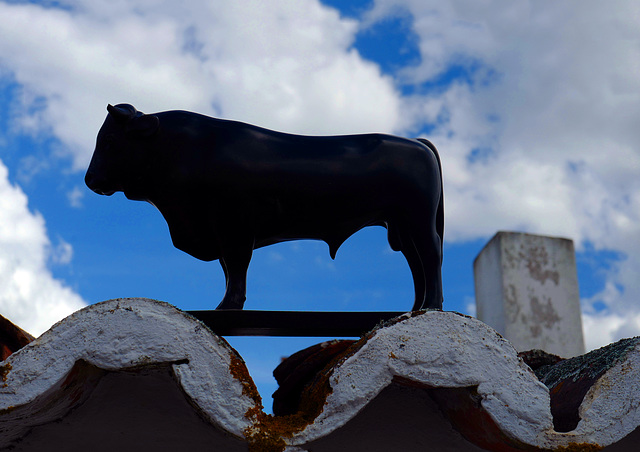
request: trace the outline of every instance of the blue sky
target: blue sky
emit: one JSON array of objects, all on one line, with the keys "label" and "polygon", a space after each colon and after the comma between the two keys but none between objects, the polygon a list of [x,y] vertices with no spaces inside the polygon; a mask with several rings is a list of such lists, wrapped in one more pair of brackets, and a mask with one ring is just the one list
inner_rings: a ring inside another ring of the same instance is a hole
[{"label": "blue sky", "polygon": [[[640,28],[634,20],[638,12],[634,1],[594,2],[498,2],[402,0],[346,1],[192,1],[187,6],[163,1],[92,2],[87,0],[55,2],[0,2],[0,303],[0,313],[36,335],[81,306],[116,297],[148,297],[166,301],[186,310],[215,308],[223,294],[223,274],[217,262],[204,263],[172,247],[164,218],[150,205],[125,199],[121,193],[108,198],[91,193],[82,182],[107,103],[128,102],[145,112],[182,109],[243,121],[291,133],[322,134],[381,132],[429,138],[439,148],[444,167],[446,220],[443,276],[446,310],[473,313],[473,258],[497,230],[514,230],[567,237],[575,241],[587,347],[593,348],[640,332],[640,258],[640,135],[637,128],[640,105]],[[256,251],[249,272],[247,309],[306,310],[403,310],[412,307],[412,278],[401,254],[390,251],[383,228],[369,228],[348,239],[332,262],[325,243],[304,241],[281,244]],[[264,397],[276,388],[270,374],[280,358],[316,342],[318,338],[230,338],[247,362]]]}]

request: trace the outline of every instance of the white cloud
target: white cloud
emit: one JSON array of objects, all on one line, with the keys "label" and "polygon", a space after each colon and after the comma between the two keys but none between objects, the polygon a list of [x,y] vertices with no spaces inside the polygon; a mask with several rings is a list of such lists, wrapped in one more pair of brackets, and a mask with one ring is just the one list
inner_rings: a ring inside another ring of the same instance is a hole
[{"label": "white cloud", "polygon": [[391,79],[381,75],[377,66],[364,60],[350,48],[357,28],[354,22],[340,18],[337,12],[323,6],[315,0],[258,2],[246,0],[235,2],[194,1],[185,5],[159,1],[110,3],[106,9],[90,1],[70,2],[70,11],[30,5],[0,3],[0,37],[0,66],[8,70],[23,88],[23,102],[16,115],[25,131],[53,131],[73,156],[77,168],[85,167],[92,152],[97,131],[106,114],[106,103],[128,102],[147,112],[170,109],[186,109],[238,119],[281,130],[302,133],[332,133],[393,130],[400,121],[399,100]]},{"label": "white cloud", "polygon": [[81,188],[77,186],[67,193],[67,198],[70,205],[75,208],[81,208],[83,204],[82,205],[82,200],[85,194],[85,190],[81,189]]},{"label": "white cloud", "polygon": [[61,238],[59,238],[58,243],[55,247],[51,248],[50,257],[53,263],[61,265],[65,265],[71,263],[73,256],[73,249],[72,245]]},{"label": "white cloud", "polygon": [[[587,240],[597,249],[614,249],[629,256],[608,274],[609,287],[624,286],[624,292],[599,294],[608,309],[599,317],[591,311],[585,314],[610,326],[600,330],[607,338],[622,330],[616,319],[636,315],[640,289],[636,276],[640,271],[640,152],[640,134],[636,125],[640,110],[640,60],[638,7],[635,1],[514,3],[472,1],[376,0],[363,25],[343,18],[315,0],[262,2],[249,0],[231,2],[195,1],[184,4],[156,0],[99,2],[80,0],[65,2],[69,10],[0,2],[0,74],[10,74],[22,88],[20,102],[12,111],[15,125],[32,133],[53,133],[72,157],[77,170],[86,166],[108,103],[128,102],[147,112],[177,108],[237,119],[299,134],[413,130],[424,121],[437,125],[430,137],[440,149],[445,173],[447,240],[462,240],[489,236],[499,229],[514,229],[572,237],[579,248]],[[435,79],[454,64],[467,69],[472,85],[463,80],[428,94],[401,97],[392,79],[350,49],[359,28],[398,11],[411,12],[422,56],[421,65],[401,70],[396,79],[417,84]],[[46,235],[30,234],[28,245],[41,252],[46,248]],[[587,342],[598,333],[587,319]],[[624,331],[632,332],[636,323],[627,322]],[[470,158],[476,150],[483,150],[479,158]],[[587,309],[596,301],[584,300]],[[70,193],[72,203],[80,200]]]},{"label": "white cloud", "polygon": [[[472,1],[441,2],[404,0],[378,0],[368,20],[374,20],[402,7],[414,13],[414,30],[420,37],[421,65],[404,71],[417,83],[433,79],[455,63],[467,68],[475,84],[455,83],[443,92],[409,99],[415,113],[432,122],[439,116],[447,119],[438,123],[433,138],[442,150],[449,199],[448,228],[452,238],[485,235],[486,209],[501,227],[522,226],[543,232],[549,223],[553,231],[572,236],[579,242],[586,239],[595,241],[599,247],[613,244],[602,231],[638,220],[623,198],[639,192],[640,155],[638,148],[639,135],[635,124],[639,112],[640,80],[632,75],[640,62],[640,52],[637,47],[640,31],[633,19],[637,8],[633,2],[616,2],[616,8],[596,2],[578,6],[566,3],[505,5],[501,2],[484,3],[481,9]],[[493,151],[486,160],[469,161],[472,150],[487,147]],[[423,99],[428,108],[417,112],[415,105]],[[465,218],[460,211],[472,209]],[[488,70],[496,75],[487,80]]]},{"label": "white cloud", "polygon": [[[640,28],[636,22],[640,8],[634,1],[594,2],[477,2],[466,0],[443,2],[424,0],[376,0],[367,17],[368,25],[391,14],[412,14],[422,60],[418,67],[406,68],[400,75],[415,84],[434,80],[453,65],[465,68],[473,83],[457,82],[439,92],[407,99],[418,124],[421,119],[437,126],[430,137],[440,150],[445,173],[447,239],[460,240],[489,236],[499,229],[512,229],[573,238],[579,251],[587,241],[597,249],[610,249],[625,253],[628,257],[608,273],[608,287],[623,287],[613,293],[609,288],[590,300],[584,300],[587,344],[597,344],[626,335],[640,335],[640,284],[637,277],[640,271],[640,130],[636,125],[640,116],[640,79],[636,76],[640,67]],[[598,299],[606,305],[598,314],[591,307]],[[478,149],[486,150],[480,158],[471,158]]]},{"label": "white cloud", "polygon": [[[394,130],[400,121],[400,102],[392,80],[350,49],[358,24],[341,18],[338,13],[315,0],[263,2],[248,0],[234,2],[194,1],[187,4],[158,1],[115,2],[103,3],[86,0],[62,2],[65,8],[0,2],[0,74],[16,82],[19,92],[10,110],[11,127],[25,133],[57,138],[56,152],[72,156],[74,169],[86,168],[94,146],[96,134],[106,114],[106,103],[128,102],[147,112],[171,109],[184,109],[252,122],[267,127],[297,133],[332,133]],[[66,263],[72,258],[72,246],[64,242],[51,247],[41,216],[29,213],[25,195],[7,182],[4,174],[5,190],[15,194],[0,201],[0,214],[20,217],[25,225],[17,229],[15,221],[3,221],[6,239],[0,243],[0,312],[36,335],[57,319],[84,305],[79,296],[52,277],[45,263]],[[46,160],[27,157],[23,164],[25,177],[34,175]],[[78,189],[68,192],[68,201],[77,208],[82,203]]]},{"label": "white cloud", "polygon": [[465,297],[464,304],[464,314],[474,317],[476,317],[477,313],[477,308],[474,297]]},{"label": "white cloud", "polygon": [[587,333],[585,339],[585,346],[587,350],[593,350],[624,338],[635,337],[640,329],[640,313],[634,312],[629,315],[609,312],[610,313],[593,313],[595,314],[583,313],[582,319],[583,328]]},{"label": "white cloud", "polygon": [[27,155],[21,159],[19,168],[17,178],[22,184],[27,184],[31,181],[33,177],[40,173],[49,169],[49,162],[45,159],[41,158],[41,156]]},{"label": "white cloud", "polygon": [[[8,180],[8,172],[4,164],[0,161],[0,313],[22,328],[34,335],[39,335],[60,319],[85,306],[85,302],[73,291],[54,278],[46,266],[52,248],[46,232],[45,224],[42,217],[29,211],[26,196],[19,187],[11,185]],[[62,240],[53,258],[62,263],[69,261],[71,250],[69,245]]]}]

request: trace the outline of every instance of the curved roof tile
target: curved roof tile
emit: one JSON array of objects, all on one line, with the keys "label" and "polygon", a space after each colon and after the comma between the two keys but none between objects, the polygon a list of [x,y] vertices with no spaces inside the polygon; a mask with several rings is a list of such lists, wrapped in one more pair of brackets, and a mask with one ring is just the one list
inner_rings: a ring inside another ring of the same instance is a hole
[{"label": "curved roof tile", "polygon": [[[146,444],[154,441],[154,450],[174,450],[177,444],[195,451],[218,447],[224,450],[314,451],[331,450],[444,450],[584,450],[625,443],[640,424],[640,396],[638,386],[640,367],[639,339],[627,340],[604,350],[536,369],[542,382],[506,340],[477,319],[450,312],[430,311],[407,314],[379,327],[341,353],[300,392],[299,412],[284,417],[264,414],[260,399],[240,356],[222,339],[192,317],[163,302],[146,299],[116,299],[90,306],[59,322],[46,333],[0,363],[0,448],[15,446],[17,450],[33,450],[65,434],[65,447],[92,444],[94,451],[108,450],[146,438]],[[553,408],[555,399],[564,402],[565,415]],[[108,427],[109,436],[96,441],[100,428]],[[125,405],[131,414],[123,417],[121,411]]]}]

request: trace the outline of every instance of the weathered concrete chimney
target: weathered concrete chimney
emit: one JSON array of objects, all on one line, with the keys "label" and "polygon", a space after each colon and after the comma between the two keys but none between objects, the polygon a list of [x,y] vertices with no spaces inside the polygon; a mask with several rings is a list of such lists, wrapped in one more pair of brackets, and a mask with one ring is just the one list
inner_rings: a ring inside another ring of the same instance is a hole
[{"label": "weathered concrete chimney", "polygon": [[511,342],[518,351],[539,349],[567,358],[585,353],[574,247],[571,239],[541,236],[522,233],[501,231],[496,234],[483,249],[474,261],[474,271],[477,313],[478,319],[491,326]]}]

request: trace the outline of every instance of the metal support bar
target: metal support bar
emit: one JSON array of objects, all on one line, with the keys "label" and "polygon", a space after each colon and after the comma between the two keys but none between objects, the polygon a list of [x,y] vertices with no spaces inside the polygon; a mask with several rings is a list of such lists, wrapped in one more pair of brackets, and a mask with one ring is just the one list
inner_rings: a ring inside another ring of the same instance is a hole
[{"label": "metal support bar", "polygon": [[186,312],[206,324],[214,332],[220,336],[268,336],[331,337],[361,337],[380,323],[386,321],[405,313],[403,312],[320,312],[298,311],[264,311],[242,310],[201,310]]}]

